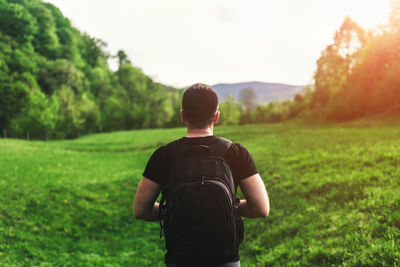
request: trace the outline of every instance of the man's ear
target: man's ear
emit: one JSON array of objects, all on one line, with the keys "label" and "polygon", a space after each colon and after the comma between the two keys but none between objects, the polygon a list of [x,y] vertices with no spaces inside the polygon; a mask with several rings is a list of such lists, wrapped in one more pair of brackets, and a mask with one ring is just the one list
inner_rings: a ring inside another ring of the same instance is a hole
[{"label": "man's ear", "polygon": [[213,123],[213,124],[217,124],[219,119],[220,113],[220,111],[217,111],[214,116]]},{"label": "man's ear", "polygon": [[184,122],[183,114],[183,110],[181,108],[180,111],[181,121]]}]

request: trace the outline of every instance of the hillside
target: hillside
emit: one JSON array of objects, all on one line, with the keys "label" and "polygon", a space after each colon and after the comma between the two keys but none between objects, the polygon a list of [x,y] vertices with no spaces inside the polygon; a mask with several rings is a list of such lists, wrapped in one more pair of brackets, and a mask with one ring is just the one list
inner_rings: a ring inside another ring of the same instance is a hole
[{"label": "hillside", "polygon": [[[119,50],[114,56],[107,51],[107,42],[83,32],[73,26],[68,18],[64,17],[58,8],[51,4],[38,0],[0,0],[0,134],[4,136],[31,139],[74,138],[86,133],[110,131],[114,130],[176,126],[176,121],[180,92],[160,83],[155,82],[138,68],[132,65],[130,60],[123,50]],[[107,62],[109,58],[118,59],[118,71],[111,70]]]},{"label": "hillside", "polygon": [[249,88],[253,89],[257,97],[260,104],[266,104],[271,102],[288,100],[293,99],[295,95],[302,92],[303,86],[299,86],[276,83],[254,82],[245,82],[241,83],[236,83],[232,84],[224,83],[220,83],[212,86],[216,91],[220,101],[224,101],[224,100],[228,94],[232,94],[238,101],[239,99],[241,89]]},{"label": "hillside", "polygon": [[[400,259],[400,191],[399,187],[400,127],[395,118],[386,124],[382,122],[366,121],[336,125],[306,125],[294,121],[264,125],[247,125],[239,127],[215,127],[215,134],[241,143],[248,148],[266,185],[271,202],[270,216],[265,219],[245,220],[245,239],[240,249],[242,266],[396,266]],[[71,141],[26,141],[0,138],[0,266],[106,266],[163,266],[164,245],[159,236],[159,224],[134,220],[132,206],[135,192],[146,163],[153,151],[159,146],[184,135],[184,128],[162,130],[140,130],[90,135]]]}]

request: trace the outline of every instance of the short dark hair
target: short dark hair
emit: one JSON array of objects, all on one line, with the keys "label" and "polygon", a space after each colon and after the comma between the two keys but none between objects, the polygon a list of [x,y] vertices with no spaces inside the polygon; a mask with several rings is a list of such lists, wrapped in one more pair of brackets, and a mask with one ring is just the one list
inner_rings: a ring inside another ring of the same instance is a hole
[{"label": "short dark hair", "polygon": [[218,107],[218,98],[216,93],[213,88],[205,84],[200,83],[196,83],[185,90],[182,98],[182,102],[183,118],[191,127],[198,128],[203,128],[207,126],[212,123],[213,119]]}]

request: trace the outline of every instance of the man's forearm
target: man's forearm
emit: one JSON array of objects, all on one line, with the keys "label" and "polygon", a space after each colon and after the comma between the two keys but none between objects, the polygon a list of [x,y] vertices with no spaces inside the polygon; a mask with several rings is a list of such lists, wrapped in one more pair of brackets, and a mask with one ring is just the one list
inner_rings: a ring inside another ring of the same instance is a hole
[{"label": "man's forearm", "polygon": [[147,221],[158,221],[159,209],[159,203],[155,202],[153,207],[152,210],[146,213],[145,213],[139,217],[136,218],[139,219]]},{"label": "man's forearm", "polygon": [[240,202],[238,206],[238,211],[240,216],[248,218],[255,218],[266,217],[252,210],[251,209],[248,204],[246,200],[240,200]]}]

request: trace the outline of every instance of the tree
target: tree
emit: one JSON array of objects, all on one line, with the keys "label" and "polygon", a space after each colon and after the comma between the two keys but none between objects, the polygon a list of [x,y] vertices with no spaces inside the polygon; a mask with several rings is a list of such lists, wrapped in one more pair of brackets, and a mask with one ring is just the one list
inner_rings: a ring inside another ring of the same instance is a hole
[{"label": "tree", "polygon": [[320,58],[317,61],[317,69],[314,75],[315,85],[315,90],[312,102],[312,106],[319,104],[323,106],[327,105],[329,101],[332,91],[338,91],[343,81],[341,81],[345,76],[343,67],[344,59],[336,52],[338,51],[334,49],[333,45],[329,45],[321,54]]},{"label": "tree", "polygon": [[60,46],[57,34],[56,24],[55,24],[53,16],[50,10],[46,6],[39,3],[34,3],[29,6],[30,13],[34,15],[38,29],[35,34],[33,40],[32,38],[32,43],[36,51],[42,55],[48,58],[54,59],[58,57],[60,50]]},{"label": "tree", "polygon": [[219,108],[221,115],[219,120],[219,124],[224,125],[236,125],[239,123],[240,115],[240,106],[232,94],[228,94],[225,99],[224,102],[220,103]]},{"label": "tree", "polygon": [[56,93],[57,100],[58,106],[58,118],[56,130],[63,136],[69,138],[73,138],[79,136],[83,129],[84,122],[84,118],[82,118],[81,113],[79,109],[77,98],[73,90],[69,86],[62,85],[60,89]]},{"label": "tree", "polygon": [[348,17],[346,17],[340,28],[335,34],[333,44],[327,46],[321,55],[317,62],[317,70],[314,75],[315,83],[315,92],[313,97],[312,106],[318,105],[323,106],[327,105],[332,95],[343,89],[346,83],[348,78],[356,65],[357,60],[359,60],[361,47],[365,44],[364,30]]},{"label": "tree", "polygon": [[125,90],[127,99],[127,107],[125,107],[129,112],[130,116],[127,120],[127,125],[130,125],[130,129],[135,128],[141,128],[143,124],[145,114],[145,106],[150,103],[145,103],[149,95],[146,90],[150,81],[148,77],[143,74],[140,69],[133,67],[130,63],[121,65],[116,73],[118,78],[118,82],[121,87]]},{"label": "tree", "polygon": [[125,64],[129,64],[131,63],[127,55],[123,50],[119,50],[117,53],[116,58],[117,56],[118,60],[119,66]]},{"label": "tree", "polygon": [[128,98],[125,90],[121,87],[116,87],[113,91],[111,96],[105,99],[104,105],[101,111],[101,126],[103,130],[109,131],[125,129],[129,129],[133,126],[128,124],[132,122],[132,116],[131,112],[132,112],[129,108],[129,98]]},{"label": "tree", "polygon": [[15,136],[24,137],[27,133],[27,137],[34,138],[43,138],[47,139],[49,135],[53,132],[56,124],[57,116],[56,112],[53,108],[51,101],[51,99],[47,98],[45,94],[42,93],[38,87],[31,89],[29,96],[29,102],[24,108],[20,115],[14,118],[11,123],[11,133]]},{"label": "tree", "polygon": [[98,38],[94,38],[85,33],[82,37],[80,47],[83,59],[92,67],[95,67],[99,60],[104,59],[102,60],[106,60],[109,56],[103,49],[107,47],[107,43]]},{"label": "tree", "polygon": [[143,116],[144,119],[141,128],[159,128],[165,126],[171,118],[173,112],[170,99],[166,98],[164,94],[160,91],[156,92],[154,90],[151,94],[151,100],[148,100],[146,105],[144,109],[145,113]]},{"label": "tree", "polygon": [[346,17],[343,22],[339,30],[335,34],[333,47],[337,52],[344,60],[344,75],[348,76],[355,64],[357,58],[358,52],[365,42],[365,35],[363,29],[354,22],[350,17]]},{"label": "tree", "polygon": [[0,3],[0,31],[7,35],[11,36],[18,42],[22,44],[25,43],[29,43],[33,38],[38,29],[34,22],[34,20],[32,16],[29,12],[24,6],[20,4],[8,3]]},{"label": "tree", "polygon": [[92,98],[92,97],[89,92],[84,92],[80,97],[78,104],[79,114],[81,118],[82,118],[84,122],[83,123],[82,131],[86,132],[90,132],[95,131],[97,126],[98,126],[99,120],[99,110],[98,106]]},{"label": "tree", "polygon": [[241,124],[254,122],[253,121],[253,117],[252,112],[257,106],[258,102],[258,100],[254,91],[253,88],[245,88],[240,91],[239,98],[240,102],[245,109],[243,113],[241,114],[240,118],[240,122]]},{"label": "tree", "polygon": [[245,108],[248,112],[255,109],[257,107],[258,101],[258,100],[253,88],[245,88],[241,90],[239,96],[240,102]]},{"label": "tree", "polygon": [[168,122],[167,126],[171,127],[175,127],[182,126],[183,124],[181,120],[180,110],[181,108],[182,96],[184,92],[183,88],[179,90],[173,88],[169,88],[169,93],[171,102],[172,112],[170,120]]},{"label": "tree", "polygon": [[38,82],[43,91],[47,94],[50,95],[59,89],[62,85],[66,86],[70,88],[76,93],[81,92],[86,90],[89,86],[87,79],[84,73],[77,69],[72,62],[64,59],[59,59],[52,61],[41,58],[40,61],[40,70],[38,74]]},{"label": "tree", "polygon": [[0,75],[0,129],[6,131],[12,119],[17,116],[22,112],[24,107],[29,103],[29,88],[26,84],[21,81],[17,79],[13,79],[10,77],[1,75],[1,72]]}]

